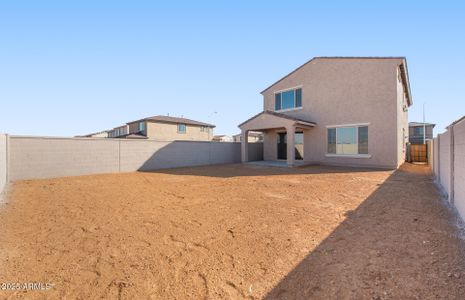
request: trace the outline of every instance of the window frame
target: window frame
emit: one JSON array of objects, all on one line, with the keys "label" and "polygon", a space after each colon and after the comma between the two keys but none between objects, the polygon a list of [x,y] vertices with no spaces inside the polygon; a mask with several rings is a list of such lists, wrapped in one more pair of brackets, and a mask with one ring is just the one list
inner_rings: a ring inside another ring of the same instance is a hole
[{"label": "window frame", "polygon": [[[274,91],[273,98],[274,103],[273,108],[274,106],[274,111],[279,112],[293,111],[303,109],[303,101],[302,96],[303,92],[302,91],[303,85],[293,87],[284,89],[276,91]],[[282,106],[282,93],[287,92],[289,91],[293,91],[294,93],[294,107],[290,108],[283,109]],[[280,109],[276,109],[276,95],[280,93]],[[297,90],[300,89],[300,106],[296,107],[297,99]]]},{"label": "window frame", "polygon": [[138,125],[138,132],[142,132],[145,131],[146,127],[145,122],[141,121],[143,122],[139,122]]},{"label": "window frame", "polygon": [[[186,124],[184,123],[178,123],[177,126],[177,133],[180,134],[186,134],[187,128]],[[183,126],[184,128],[184,130],[182,131],[180,130],[180,126]]]},{"label": "window frame", "polygon": [[[368,146],[368,153],[366,154],[361,154],[359,153],[355,154],[351,154],[337,153],[337,143],[338,139],[337,138],[338,134],[337,132],[337,128],[346,128],[355,127],[356,129],[356,142],[358,148],[359,147],[359,128],[362,127],[367,127],[369,133],[369,127],[370,123],[359,123],[355,124],[350,124],[334,125],[330,125],[326,126],[326,152],[325,156],[328,157],[339,157],[362,158],[371,158],[370,149]],[[328,130],[331,129],[336,129],[335,131],[336,145],[336,153],[328,153],[329,140],[328,139]],[[358,151],[360,150],[357,148],[357,152]]]}]

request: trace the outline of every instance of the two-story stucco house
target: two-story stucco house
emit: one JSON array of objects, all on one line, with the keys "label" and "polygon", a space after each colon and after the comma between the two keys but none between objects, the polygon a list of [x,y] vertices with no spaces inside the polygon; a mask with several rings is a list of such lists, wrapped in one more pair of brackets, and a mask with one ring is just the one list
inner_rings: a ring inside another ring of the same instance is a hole
[{"label": "two-story stucco house", "polygon": [[261,92],[263,96],[263,111],[239,125],[242,137],[242,162],[248,161],[247,135],[249,131],[260,131],[264,133],[264,159],[273,161],[280,160],[287,161],[287,165],[295,165],[300,160],[306,163],[396,168],[405,161],[406,144],[408,140],[408,109],[412,104],[406,59],[402,57],[315,57]]},{"label": "two-story stucco house", "polygon": [[212,141],[214,125],[185,118],[166,116],[159,115],[138,120],[127,123],[128,129],[128,135],[134,136],[137,135],[145,137],[149,139],[162,140],[166,141],[181,140]]}]

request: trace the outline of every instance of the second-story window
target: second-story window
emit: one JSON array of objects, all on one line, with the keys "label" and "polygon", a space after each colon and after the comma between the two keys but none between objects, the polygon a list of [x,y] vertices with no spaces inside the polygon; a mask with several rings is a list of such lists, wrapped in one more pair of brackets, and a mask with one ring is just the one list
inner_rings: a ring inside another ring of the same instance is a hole
[{"label": "second-story window", "polygon": [[186,125],[184,124],[178,124],[178,133],[186,133]]},{"label": "second-story window", "polygon": [[138,131],[141,132],[145,130],[145,123],[143,122],[139,122],[138,127]]},{"label": "second-story window", "polygon": [[295,88],[297,89],[293,89],[277,92],[275,94],[275,111],[286,110],[298,108],[302,107],[302,89],[300,88]]}]

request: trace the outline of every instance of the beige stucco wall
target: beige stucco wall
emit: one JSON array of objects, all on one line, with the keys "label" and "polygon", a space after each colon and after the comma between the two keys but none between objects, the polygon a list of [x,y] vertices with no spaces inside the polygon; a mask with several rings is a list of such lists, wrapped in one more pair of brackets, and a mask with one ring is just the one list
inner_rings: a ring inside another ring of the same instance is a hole
[{"label": "beige stucco wall", "polygon": [[186,125],[186,133],[178,133],[178,128],[177,124],[148,122],[146,127],[147,131],[147,135],[149,139],[164,140],[185,140],[206,141],[210,141],[213,136],[213,128],[205,128],[209,130],[207,131],[201,132],[201,126]]},{"label": "beige stucco wall", "polygon": [[[306,162],[346,165],[362,165],[392,168],[396,168],[402,160],[400,137],[402,130],[399,126],[404,126],[407,115],[399,116],[397,80],[397,72],[398,66],[402,61],[398,59],[316,59],[290,75],[263,93],[264,99],[264,109],[274,111],[274,92],[285,89],[300,86],[302,90],[302,109],[282,113],[316,122],[317,126],[304,132],[304,158]],[[327,126],[334,125],[354,124],[369,123],[369,150],[370,158],[326,157],[327,149]],[[265,159],[276,159],[277,152],[272,149],[267,149],[267,146],[277,144],[270,131],[265,136],[264,144],[265,148]]]},{"label": "beige stucco wall", "polygon": [[399,166],[405,162],[406,156],[406,144],[408,141],[409,134],[408,119],[408,105],[406,95],[406,91],[400,77],[400,68],[397,68],[397,152],[397,166]]}]

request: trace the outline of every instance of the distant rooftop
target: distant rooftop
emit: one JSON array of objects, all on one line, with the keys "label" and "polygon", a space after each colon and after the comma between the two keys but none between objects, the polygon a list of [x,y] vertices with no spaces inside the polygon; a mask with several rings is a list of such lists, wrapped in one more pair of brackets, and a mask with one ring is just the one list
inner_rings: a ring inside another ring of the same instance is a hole
[{"label": "distant rooftop", "polygon": [[179,117],[174,117],[168,116],[159,115],[155,116],[149,117],[126,123],[129,124],[144,121],[153,122],[172,123],[176,123],[176,124],[180,123],[199,126],[213,127],[217,127],[215,125],[203,122],[193,120],[185,118]]},{"label": "distant rooftop", "polygon": [[415,122],[409,122],[409,127],[427,126],[431,126],[435,127],[437,125],[432,123]]}]

